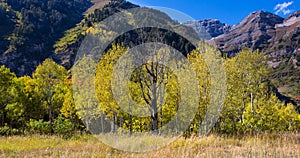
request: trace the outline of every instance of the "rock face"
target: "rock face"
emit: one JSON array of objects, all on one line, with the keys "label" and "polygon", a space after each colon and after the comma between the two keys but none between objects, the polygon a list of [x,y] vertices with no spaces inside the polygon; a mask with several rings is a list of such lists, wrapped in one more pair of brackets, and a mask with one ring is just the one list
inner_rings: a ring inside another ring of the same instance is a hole
[{"label": "rock face", "polygon": [[291,15],[282,22],[284,23],[278,24],[275,26],[276,30],[275,29],[275,34],[272,39],[272,44],[269,49],[268,51],[271,52],[271,56],[275,58],[281,56],[289,56],[297,54],[299,54],[300,52],[300,11],[298,11]]},{"label": "rock face", "polygon": [[212,19],[204,19],[206,20],[194,21],[190,21],[186,23],[185,24],[185,25],[193,27],[196,31],[201,32],[203,28],[206,32],[210,34],[211,37],[216,37],[220,35],[228,33],[231,27],[228,24],[222,23],[218,20]]}]

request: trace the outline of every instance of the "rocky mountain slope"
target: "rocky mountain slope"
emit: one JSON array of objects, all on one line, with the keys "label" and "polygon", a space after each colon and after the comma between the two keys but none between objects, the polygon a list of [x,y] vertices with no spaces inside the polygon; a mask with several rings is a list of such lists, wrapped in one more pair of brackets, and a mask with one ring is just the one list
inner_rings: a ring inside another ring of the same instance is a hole
[{"label": "rocky mountain slope", "polygon": [[300,21],[299,12],[296,12],[285,19],[271,13],[262,11],[252,13],[247,17],[239,24],[232,27],[229,32],[215,38],[214,40],[218,47],[224,52],[229,54],[233,54],[239,51],[244,47],[253,49],[263,51],[267,53],[271,53],[272,57],[286,56],[290,56],[293,54],[297,54],[299,45],[300,37],[299,31],[300,29]]},{"label": "rocky mountain slope", "polygon": [[271,45],[272,39],[275,35],[275,25],[282,23],[284,19],[278,16],[271,13],[262,11],[252,13],[247,17],[239,24],[232,27],[229,32],[221,36],[216,37],[214,40],[219,48],[224,52],[229,53],[235,53],[239,51],[244,47],[248,48],[263,50],[267,49],[268,45]]}]

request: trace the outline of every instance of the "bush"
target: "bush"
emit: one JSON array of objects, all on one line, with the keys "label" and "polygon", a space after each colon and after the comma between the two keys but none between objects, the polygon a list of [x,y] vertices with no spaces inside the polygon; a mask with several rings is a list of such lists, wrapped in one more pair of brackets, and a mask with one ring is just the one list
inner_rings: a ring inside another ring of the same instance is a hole
[{"label": "bush", "polygon": [[64,135],[62,136],[68,136],[72,135],[74,130],[74,126],[70,119],[67,119],[65,118],[61,115],[60,115],[54,120],[53,129],[56,134]]},{"label": "bush", "polygon": [[1,127],[0,128],[0,135],[3,136],[14,135],[18,135],[22,134],[22,131],[18,129],[8,127],[6,124],[5,126]]},{"label": "bush", "polygon": [[49,124],[51,123],[47,122],[46,122],[42,120],[33,120],[31,119],[27,126],[28,126],[30,133],[46,134],[50,132],[50,128]]},{"label": "bush", "polygon": [[0,135],[2,136],[6,136],[10,134],[10,128],[6,125],[2,127],[0,127]]}]

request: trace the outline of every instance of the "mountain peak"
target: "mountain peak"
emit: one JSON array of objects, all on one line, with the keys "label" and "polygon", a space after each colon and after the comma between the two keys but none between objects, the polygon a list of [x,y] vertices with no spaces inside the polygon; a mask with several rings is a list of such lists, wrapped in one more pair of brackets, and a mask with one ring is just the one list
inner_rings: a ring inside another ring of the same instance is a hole
[{"label": "mountain peak", "polygon": [[252,12],[252,14],[273,14],[267,11],[261,10],[257,10],[259,11]]},{"label": "mountain peak", "polygon": [[266,13],[268,13],[263,10],[258,10],[260,11],[255,11],[250,14],[249,16],[252,15],[258,15]]},{"label": "mountain peak", "polygon": [[244,19],[241,23],[241,24],[250,23],[258,23],[268,21],[272,22],[268,24],[274,26],[279,23],[282,23],[284,19],[281,17],[272,13],[265,11],[261,10],[259,11],[253,12]]},{"label": "mountain peak", "polygon": [[258,49],[263,50],[265,45],[270,44],[270,39],[275,35],[276,25],[283,23],[284,19],[281,17],[266,11],[261,10],[259,11],[253,12],[246,17],[242,22],[237,25],[233,26],[230,30],[226,35],[227,36],[222,36],[216,37],[215,41],[220,48],[225,52],[233,53],[237,52],[244,47],[252,48],[254,50]]},{"label": "mountain peak", "polygon": [[259,16],[268,16],[272,17],[283,18],[279,16],[270,12],[263,10],[257,10],[259,11],[255,11],[249,14],[248,17],[250,17],[254,15]]}]

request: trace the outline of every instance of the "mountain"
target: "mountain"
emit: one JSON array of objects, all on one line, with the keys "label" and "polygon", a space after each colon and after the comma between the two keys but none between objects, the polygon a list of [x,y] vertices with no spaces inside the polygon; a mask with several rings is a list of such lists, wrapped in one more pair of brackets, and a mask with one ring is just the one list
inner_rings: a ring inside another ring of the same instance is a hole
[{"label": "mountain", "polygon": [[7,5],[7,3],[0,3],[0,22],[1,20],[0,29],[0,53],[4,52],[8,49],[9,43],[9,37],[13,32],[16,25],[18,25],[19,17],[18,18],[19,14],[16,11],[12,10],[10,6]]},{"label": "mountain", "polygon": [[273,67],[273,71],[272,76],[273,82],[278,88],[279,92],[284,95],[290,97],[300,106],[300,15],[300,10],[291,15],[283,21],[283,23],[275,25],[275,35],[272,39],[272,43],[266,51],[269,55],[271,57],[271,61],[268,62],[269,65]]},{"label": "mountain", "polygon": [[263,11],[258,11],[252,13],[245,18],[242,22],[238,24],[233,26],[223,23],[218,20],[208,19],[197,21],[190,21],[185,23],[185,25],[190,26],[197,30],[199,33],[203,29],[210,34],[219,49],[223,52],[229,55],[233,55],[238,52],[243,48],[250,48],[254,50],[258,50],[266,52],[271,54],[271,56],[275,58],[279,56],[283,56],[291,53],[297,55],[299,43],[300,17],[299,18],[300,11],[293,13],[289,17],[285,19],[281,17],[271,13]]},{"label": "mountain", "polygon": [[230,53],[235,53],[240,51],[244,47],[248,48],[252,48],[254,50],[258,49],[260,50],[264,50],[271,44],[272,40],[271,40],[275,35],[275,25],[282,23],[284,19],[278,16],[271,13],[262,11],[252,13],[247,17],[239,24],[232,27],[229,32],[221,36],[216,37],[214,40],[217,45],[223,52]]},{"label": "mountain", "polygon": [[112,1],[110,0],[92,0],[93,6],[89,8],[86,12],[86,13],[90,14],[88,13],[93,13],[96,9],[103,8],[105,5],[110,4],[108,3]]},{"label": "mountain", "polygon": [[272,45],[270,48],[269,52],[272,52],[271,56],[274,57],[282,56],[290,54],[296,54],[300,52],[300,25],[300,11],[299,11],[290,15],[288,18],[284,19],[283,23],[277,24],[276,24],[275,28],[276,28],[275,32],[275,36],[273,36],[272,41]]}]

